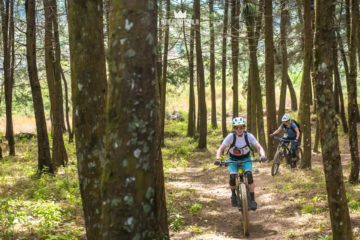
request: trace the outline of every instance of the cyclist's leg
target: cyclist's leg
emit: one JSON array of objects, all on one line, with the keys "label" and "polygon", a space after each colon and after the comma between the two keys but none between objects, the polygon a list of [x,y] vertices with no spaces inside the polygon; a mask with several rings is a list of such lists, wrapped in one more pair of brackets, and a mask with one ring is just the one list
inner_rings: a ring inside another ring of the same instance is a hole
[{"label": "cyclist's leg", "polygon": [[247,178],[248,182],[249,189],[250,195],[250,207],[252,210],[256,210],[257,208],[257,204],[255,200],[255,185],[253,176],[252,171],[252,164],[251,159],[250,157],[245,160],[244,161],[241,166],[243,169]]},{"label": "cyclist's leg", "polygon": [[[236,189],[236,178],[238,174],[238,170],[239,166],[234,164],[230,164],[228,167],[229,175],[229,183],[232,194],[231,197],[231,203],[234,208],[237,204],[235,191]],[[230,158],[229,157],[228,161],[237,161],[236,159]]]},{"label": "cyclist's leg", "polygon": [[291,144],[291,150],[290,148],[292,156],[292,157],[296,157],[296,151],[298,146],[298,142],[294,141],[292,141]]},{"label": "cyclist's leg", "polygon": [[294,168],[296,167],[296,160],[297,156],[296,155],[296,151],[298,146],[298,142],[292,141],[291,144],[291,155],[293,159],[291,163],[291,167]]}]

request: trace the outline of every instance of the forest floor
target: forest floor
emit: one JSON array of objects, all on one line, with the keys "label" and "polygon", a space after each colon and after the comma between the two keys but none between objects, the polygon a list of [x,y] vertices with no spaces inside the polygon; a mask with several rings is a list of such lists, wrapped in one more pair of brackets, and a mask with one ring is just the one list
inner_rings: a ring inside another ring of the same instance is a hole
[{"label": "forest floor", "polygon": [[[189,161],[187,166],[169,168],[166,172],[166,186],[169,203],[169,211],[171,223],[171,239],[177,240],[182,239],[265,239],[269,240],[290,239],[311,239],[322,240],[331,239],[331,230],[324,177],[323,173],[321,153],[313,153],[312,162],[312,170],[305,171],[298,169],[290,169],[284,165],[280,165],[280,175],[271,177],[271,168],[272,162],[253,164],[254,174],[256,185],[256,200],[258,204],[258,210],[250,212],[250,237],[244,237],[242,230],[242,216],[238,209],[231,207],[230,198],[230,190],[228,186],[228,173],[226,168],[214,166],[215,152],[220,139],[212,138],[211,134],[221,136],[220,132],[211,132],[208,151],[202,152],[195,152],[189,156]],[[349,161],[350,157],[348,149],[342,149],[342,160],[353,231],[355,239],[360,239],[360,186],[350,186],[346,180],[349,172]],[[348,146],[345,139],[341,138],[342,148]]]}]

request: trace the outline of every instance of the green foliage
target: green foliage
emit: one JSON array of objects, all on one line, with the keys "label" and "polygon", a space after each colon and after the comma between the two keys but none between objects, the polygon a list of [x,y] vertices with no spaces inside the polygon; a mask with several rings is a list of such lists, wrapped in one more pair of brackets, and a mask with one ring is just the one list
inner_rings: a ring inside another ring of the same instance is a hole
[{"label": "green foliage", "polygon": [[70,163],[68,167],[59,169],[56,176],[51,176],[44,174],[40,178],[36,177],[37,162],[36,151],[36,138],[31,140],[18,142],[17,147],[17,157],[5,158],[0,162],[0,187],[2,194],[2,198],[0,204],[0,239],[80,239],[84,234],[83,222],[78,223],[78,218],[82,211],[78,180],[76,165],[74,163],[74,151],[68,151],[70,154]]},{"label": "green foliage", "polygon": [[325,235],[320,237],[316,240],[332,240],[333,238],[331,236]]},{"label": "green foliage", "polygon": [[316,213],[316,209],[314,205],[304,205],[302,208],[302,213],[312,214]]},{"label": "green foliage", "polygon": [[180,231],[184,226],[184,218],[180,213],[176,213],[174,214],[170,214],[169,217],[169,226],[171,230],[176,231]]},{"label": "green foliage", "polygon": [[201,211],[203,207],[201,203],[196,203],[192,204],[192,205],[189,210],[192,215],[196,215],[197,214]]}]

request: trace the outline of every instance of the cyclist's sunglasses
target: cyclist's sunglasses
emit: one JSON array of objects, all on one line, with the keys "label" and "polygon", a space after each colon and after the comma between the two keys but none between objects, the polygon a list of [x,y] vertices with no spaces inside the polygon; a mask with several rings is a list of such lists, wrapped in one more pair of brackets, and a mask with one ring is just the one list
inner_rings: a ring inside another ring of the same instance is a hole
[{"label": "cyclist's sunglasses", "polygon": [[247,127],[244,125],[240,125],[242,126],[235,126],[234,128],[235,130],[240,129],[244,129]]}]

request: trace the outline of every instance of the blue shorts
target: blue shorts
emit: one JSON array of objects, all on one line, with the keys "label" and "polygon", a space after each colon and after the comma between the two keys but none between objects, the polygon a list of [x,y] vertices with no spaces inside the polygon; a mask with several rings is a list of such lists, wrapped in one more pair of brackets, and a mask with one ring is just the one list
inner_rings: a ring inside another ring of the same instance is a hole
[{"label": "blue shorts", "polygon": [[239,168],[243,169],[245,171],[252,171],[252,163],[251,158],[250,156],[240,160],[233,158],[229,157],[228,161],[240,161],[241,163],[241,165],[233,164],[229,164],[228,166],[228,170],[230,174],[237,174],[239,170]]}]

